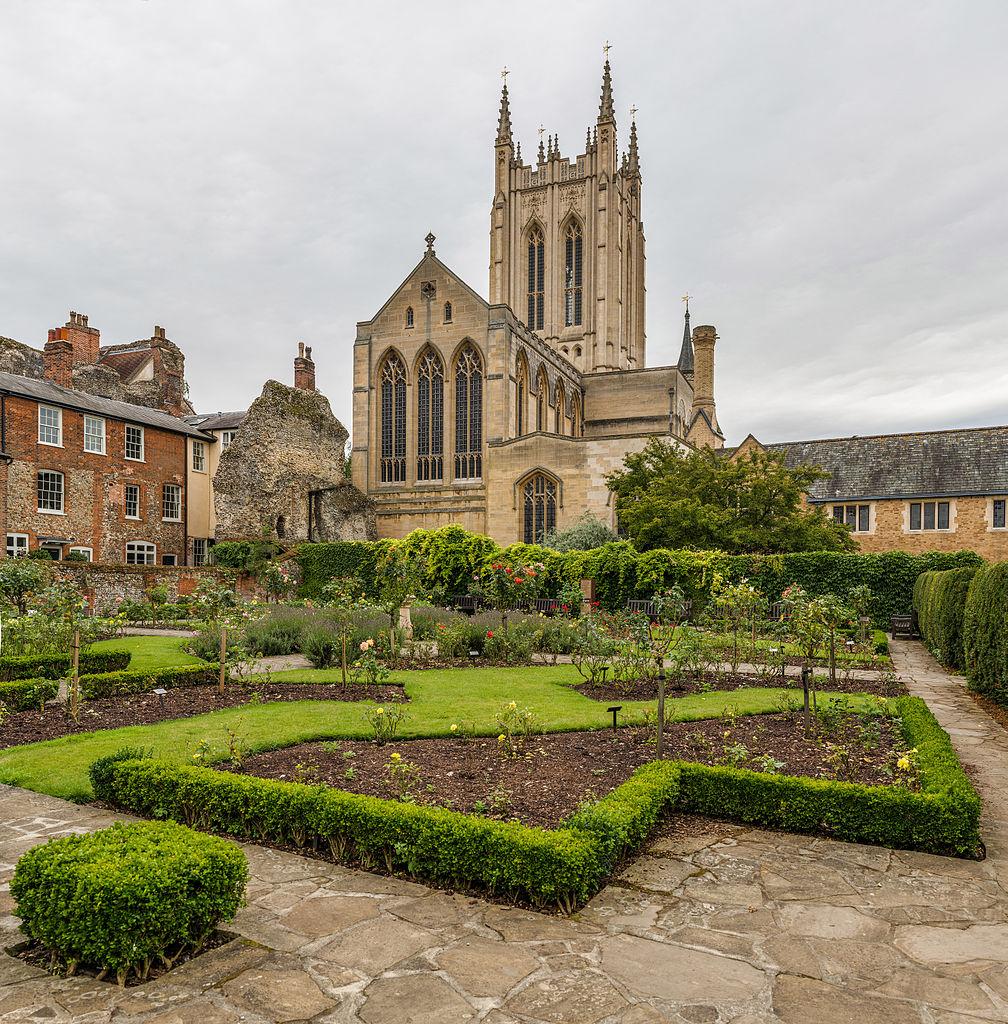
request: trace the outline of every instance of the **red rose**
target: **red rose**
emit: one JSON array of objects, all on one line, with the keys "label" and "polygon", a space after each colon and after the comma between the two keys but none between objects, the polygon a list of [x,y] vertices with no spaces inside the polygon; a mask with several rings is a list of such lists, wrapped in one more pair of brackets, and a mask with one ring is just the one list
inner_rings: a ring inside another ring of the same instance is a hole
[{"label": "red rose", "polygon": [[517,577],[514,577],[514,582],[519,585],[523,583],[523,578],[519,576],[515,576]]},{"label": "red rose", "polygon": [[486,634],[487,638],[492,638],[493,636],[493,631],[488,629]]}]

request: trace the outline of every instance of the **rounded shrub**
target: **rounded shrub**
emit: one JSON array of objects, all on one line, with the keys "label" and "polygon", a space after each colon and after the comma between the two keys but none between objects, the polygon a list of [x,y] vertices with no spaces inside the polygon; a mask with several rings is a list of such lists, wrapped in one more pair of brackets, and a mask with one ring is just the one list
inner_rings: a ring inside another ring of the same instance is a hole
[{"label": "rounded shrub", "polygon": [[194,831],[174,822],[148,822],[131,824],[119,823],[97,832],[54,839],[25,853],[17,863],[10,888],[25,935],[41,944],[70,970],[82,964],[117,976],[121,985],[132,970],[145,978],[151,965],[159,960],[169,964],[181,952],[200,949],[219,922],[231,919],[241,905],[248,875],[247,858],[235,843]]}]

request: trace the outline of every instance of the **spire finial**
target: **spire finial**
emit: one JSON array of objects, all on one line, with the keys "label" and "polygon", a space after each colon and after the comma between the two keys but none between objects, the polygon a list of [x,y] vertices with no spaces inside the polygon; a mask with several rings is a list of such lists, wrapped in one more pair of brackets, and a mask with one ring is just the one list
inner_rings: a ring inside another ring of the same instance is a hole
[{"label": "spire finial", "polygon": [[599,115],[599,121],[608,120],[615,120],[612,95],[611,71],[608,56],[610,45],[607,41],[604,47],[606,57],[604,65]]},{"label": "spire finial", "polygon": [[538,129],[539,139],[538,160],[539,164],[543,164],[545,161],[545,151],[543,141],[543,136],[545,129],[543,125],[541,124]]},{"label": "spire finial", "polygon": [[508,98],[507,81],[508,70],[505,66],[501,73],[503,81],[500,108],[498,129],[496,145],[513,145],[513,141]]},{"label": "spire finial", "polygon": [[425,241],[427,246],[426,255],[433,256],[435,255],[435,251],[433,248],[433,244],[437,237],[431,232],[429,232],[425,237]]},{"label": "spire finial", "polygon": [[603,45],[604,57],[607,63],[608,62],[609,52],[612,46],[607,39]]},{"label": "spire finial", "polygon": [[677,365],[680,372],[685,376],[691,376],[694,371],[694,362],[690,328],[689,300],[691,296],[687,293],[682,296],[682,300],[685,305],[684,324],[684,332],[681,350]]},{"label": "spire finial", "polygon": [[638,109],[635,105],[630,108],[631,121],[628,154],[628,168],[631,173],[635,174],[639,173],[639,159],[637,133],[635,115]]}]

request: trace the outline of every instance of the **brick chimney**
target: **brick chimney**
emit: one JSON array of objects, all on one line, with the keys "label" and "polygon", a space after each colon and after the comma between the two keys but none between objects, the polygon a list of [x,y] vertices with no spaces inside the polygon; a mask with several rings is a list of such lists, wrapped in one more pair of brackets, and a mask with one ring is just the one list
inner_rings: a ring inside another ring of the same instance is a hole
[{"label": "brick chimney", "polygon": [[88,315],[70,311],[69,318],[64,327],[58,329],[61,338],[70,342],[73,350],[73,366],[90,365],[97,363],[99,357],[100,339],[99,329],[88,327]]},{"label": "brick chimney", "polygon": [[299,342],[299,350],[298,355],[294,360],[294,388],[311,392],[316,391],[315,374],[315,365],[311,357],[312,349],[305,346],[303,342]]},{"label": "brick chimney", "polygon": [[48,339],[43,350],[43,372],[46,380],[66,388],[72,388],[73,362],[73,344],[61,335],[61,328],[48,330]]}]

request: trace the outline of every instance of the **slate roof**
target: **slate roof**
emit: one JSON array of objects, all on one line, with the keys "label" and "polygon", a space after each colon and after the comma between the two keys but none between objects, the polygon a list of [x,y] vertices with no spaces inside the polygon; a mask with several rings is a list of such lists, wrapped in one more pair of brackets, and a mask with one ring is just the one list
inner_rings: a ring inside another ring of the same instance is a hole
[{"label": "slate roof", "polygon": [[116,370],[124,381],[128,383],[150,360],[152,356],[152,350],[148,346],[141,349],[133,349],[100,353],[98,363],[100,365],[108,366]]},{"label": "slate roof", "polygon": [[198,414],[186,417],[187,422],[206,431],[236,429],[240,427],[247,415],[247,410],[228,412],[220,412],[208,414]]},{"label": "slate roof", "polygon": [[769,450],[784,452],[786,465],[818,465],[830,475],[810,486],[809,500],[823,502],[840,499],[904,498],[1008,494],[1008,426],[789,442],[766,445]]},{"label": "slate roof", "polygon": [[0,372],[0,392],[67,409],[89,413],[125,422],[147,426],[203,439],[209,439],[202,431],[186,421],[159,410],[120,401],[95,396],[62,387],[49,381]]}]

